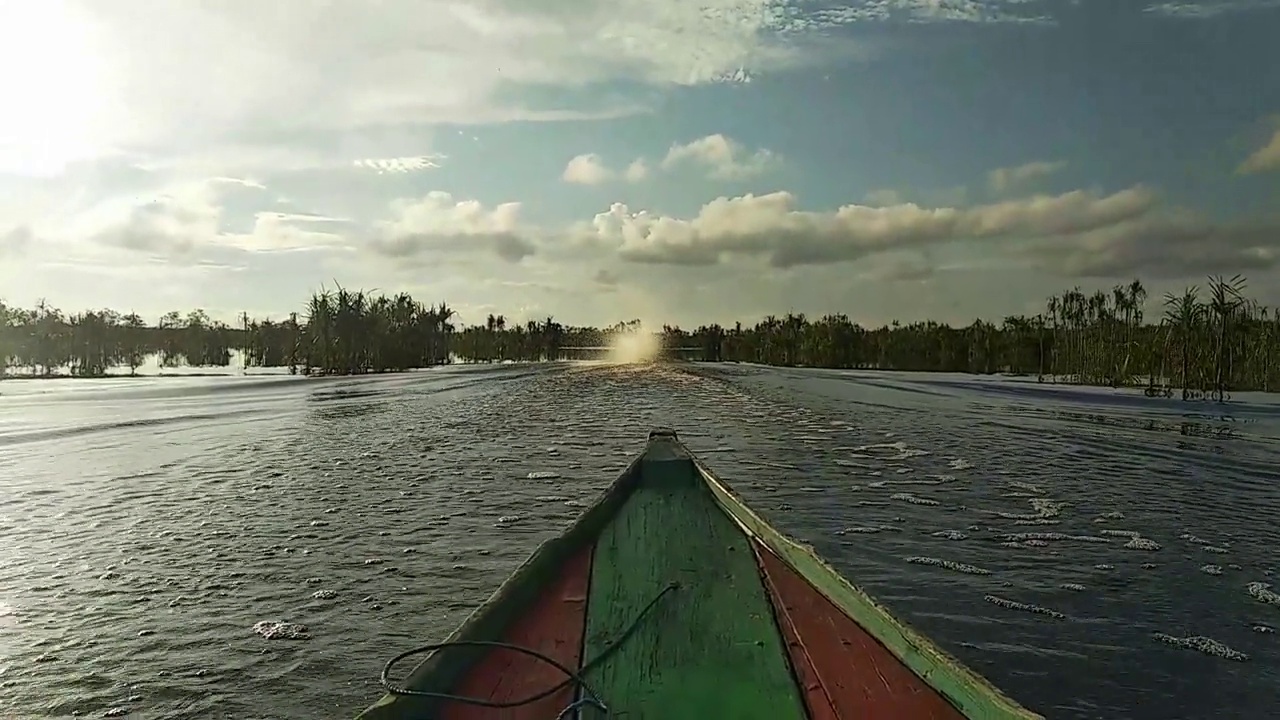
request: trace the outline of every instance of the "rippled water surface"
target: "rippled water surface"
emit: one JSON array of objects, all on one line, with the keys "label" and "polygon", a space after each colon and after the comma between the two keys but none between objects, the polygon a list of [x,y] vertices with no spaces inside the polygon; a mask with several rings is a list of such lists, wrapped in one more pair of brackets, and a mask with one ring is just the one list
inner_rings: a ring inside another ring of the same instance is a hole
[{"label": "rippled water surface", "polygon": [[[206,378],[0,383],[0,717],[347,718],[377,698],[382,662],[403,649],[445,636],[538,544],[572,520],[640,449],[650,425],[673,425],[692,448],[782,529],[805,540],[905,619],[1028,706],[1052,718],[1200,718],[1269,716],[1280,707],[1280,555],[1280,406],[1261,396],[1243,397],[1226,407],[988,378],[709,366],[644,368],[559,365],[464,367],[362,379]],[[267,639],[253,630],[262,621],[305,624],[306,637]]]}]

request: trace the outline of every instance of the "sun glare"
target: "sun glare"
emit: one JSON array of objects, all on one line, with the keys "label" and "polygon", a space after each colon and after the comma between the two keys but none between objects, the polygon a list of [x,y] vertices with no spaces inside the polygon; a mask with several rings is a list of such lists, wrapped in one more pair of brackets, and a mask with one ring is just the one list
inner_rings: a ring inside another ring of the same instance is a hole
[{"label": "sun glare", "polygon": [[110,100],[103,54],[91,23],[62,0],[0,0],[0,108],[0,173],[41,176],[57,174],[69,163],[95,156],[105,151],[103,131]]}]

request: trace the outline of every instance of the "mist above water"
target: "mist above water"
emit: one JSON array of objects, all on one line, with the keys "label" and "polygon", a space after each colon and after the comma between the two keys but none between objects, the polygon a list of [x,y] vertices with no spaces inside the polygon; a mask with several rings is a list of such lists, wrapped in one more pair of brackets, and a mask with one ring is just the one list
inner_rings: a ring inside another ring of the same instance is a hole
[{"label": "mist above water", "polygon": [[651,363],[658,359],[661,351],[661,343],[658,335],[645,330],[641,324],[633,328],[619,331],[611,337],[609,350],[606,356],[606,361],[613,364]]}]

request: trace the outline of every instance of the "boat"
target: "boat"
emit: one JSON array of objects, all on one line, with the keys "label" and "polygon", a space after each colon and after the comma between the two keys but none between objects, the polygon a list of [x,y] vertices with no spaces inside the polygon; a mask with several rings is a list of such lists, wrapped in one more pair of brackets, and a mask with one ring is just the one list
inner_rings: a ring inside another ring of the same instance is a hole
[{"label": "boat", "polygon": [[[722,720],[977,719],[994,720],[1039,718],[899,620],[802,545],[776,531],[686,448],[672,429],[651,430],[646,448],[588,510],[559,536],[544,543],[446,641],[413,649],[391,659],[381,674],[386,695],[359,715],[359,720],[590,720],[594,718]],[[400,683],[393,680],[395,666],[409,657],[426,656]]]}]

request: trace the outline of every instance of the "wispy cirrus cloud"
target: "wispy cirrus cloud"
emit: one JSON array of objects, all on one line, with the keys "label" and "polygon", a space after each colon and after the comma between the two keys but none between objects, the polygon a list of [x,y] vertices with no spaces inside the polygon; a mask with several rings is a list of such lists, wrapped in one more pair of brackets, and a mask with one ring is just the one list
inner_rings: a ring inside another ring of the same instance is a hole
[{"label": "wispy cirrus cloud", "polygon": [[1156,16],[1184,19],[1211,19],[1230,13],[1257,10],[1280,8],[1280,0],[1199,0],[1195,1],[1175,1],[1152,4],[1144,8],[1144,12]]},{"label": "wispy cirrus cloud", "polygon": [[354,161],[354,166],[360,168],[371,169],[379,173],[406,173],[430,169],[435,169],[441,167],[440,163],[445,157],[440,154],[425,155],[385,158],[367,158]]}]

